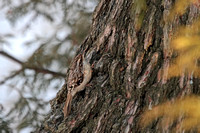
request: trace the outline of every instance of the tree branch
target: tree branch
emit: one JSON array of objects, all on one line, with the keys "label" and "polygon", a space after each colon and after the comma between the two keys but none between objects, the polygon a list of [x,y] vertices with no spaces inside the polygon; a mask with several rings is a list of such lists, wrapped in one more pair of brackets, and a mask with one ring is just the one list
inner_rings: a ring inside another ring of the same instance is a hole
[{"label": "tree branch", "polygon": [[65,77],[66,75],[62,73],[56,72],[46,69],[33,66],[25,65],[25,67],[23,68],[27,69],[31,69],[37,72],[37,73],[50,74],[57,77]]},{"label": "tree branch", "polygon": [[3,51],[0,51],[0,54],[18,63],[19,64],[23,65],[23,62],[19,60],[14,57]]},{"label": "tree branch", "polygon": [[65,77],[65,74],[57,72],[52,71],[47,69],[36,67],[38,66],[31,66],[21,61],[14,57],[3,51],[0,51],[0,54],[14,61],[19,64],[24,68],[22,69],[29,69],[33,70],[38,73],[49,74],[50,74],[57,77]]},{"label": "tree branch", "polygon": [[4,79],[3,81],[0,81],[0,85],[4,84],[6,81],[14,77],[20,73],[23,69],[21,69],[17,71],[12,74]]}]

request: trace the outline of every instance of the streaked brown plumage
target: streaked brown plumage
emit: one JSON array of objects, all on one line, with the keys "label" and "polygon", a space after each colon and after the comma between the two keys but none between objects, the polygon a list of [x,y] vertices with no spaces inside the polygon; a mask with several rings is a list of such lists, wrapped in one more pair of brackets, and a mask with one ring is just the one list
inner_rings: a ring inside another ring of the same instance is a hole
[{"label": "streaked brown plumage", "polygon": [[82,89],[83,91],[86,85],[90,80],[92,76],[92,70],[90,64],[86,61],[84,57],[82,58],[83,64],[82,62],[83,66],[83,80],[81,84],[76,87],[68,88],[68,92],[66,101],[65,102],[64,109],[63,107],[64,118],[66,118],[69,114],[71,110],[71,104],[73,96],[78,92],[82,91]]}]

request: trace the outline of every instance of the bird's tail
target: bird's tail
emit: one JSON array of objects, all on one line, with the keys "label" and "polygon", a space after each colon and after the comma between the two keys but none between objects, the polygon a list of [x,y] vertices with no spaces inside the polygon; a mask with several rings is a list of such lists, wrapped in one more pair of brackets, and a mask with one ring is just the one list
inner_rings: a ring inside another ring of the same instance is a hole
[{"label": "bird's tail", "polygon": [[69,114],[71,110],[71,108],[72,96],[69,92],[67,95],[67,98],[65,102],[64,109],[63,107],[64,118],[66,118]]}]

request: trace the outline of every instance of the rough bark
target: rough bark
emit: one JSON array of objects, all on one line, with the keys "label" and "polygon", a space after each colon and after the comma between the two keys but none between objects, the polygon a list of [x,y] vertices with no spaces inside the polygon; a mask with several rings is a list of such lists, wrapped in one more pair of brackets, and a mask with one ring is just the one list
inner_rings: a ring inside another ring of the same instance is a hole
[{"label": "rough bark", "polygon": [[146,0],[147,8],[145,12],[143,21],[140,29],[137,29],[134,20],[137,15],[132,8],[135,0],[101,0],[94,12],[93,17],[93,21],[90,33],[81,46],[77,53],[77,58],[81,54],[85,52],[87,58],[93,69],[92,78],[85,90],[77,94],[72,101],[72,109],[70,115],[64,120],[62,109],[67,95],[66,83],[51,102],[52,111],[45,120],[38,132],[87,132],[92,133],[115,132],[123,132],[127,133],[132,132],[156,132],[160,130],[156,122],[144,129],[139,126],[138,122],[145,108],[150,107],[168,100],[188,94],[192,93],[199,94],[199,80],[194,78],[193,84],[189,84],[190,79],[187,75],[180,77],[172,78],[167,80],[167,70],[171,56],[169,48],[169,42],[174,30],[180,25],[185,25],[190,23],[199,15],[199,11],[197,7],[193,5],[190,6],[185,14],[179,17],[178,16],[170,23],[165,23],[164,17],[165,17],[174,3],[174,0]]}]

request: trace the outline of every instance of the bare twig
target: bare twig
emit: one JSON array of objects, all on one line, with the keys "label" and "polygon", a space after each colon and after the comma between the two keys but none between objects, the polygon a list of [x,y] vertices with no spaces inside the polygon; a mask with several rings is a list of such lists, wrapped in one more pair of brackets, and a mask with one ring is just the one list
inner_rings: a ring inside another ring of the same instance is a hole
[{"label": "bare twig", "polygon": [[14,57],[3,51],[0,51],[0,54],[18,63],[22,65],[23,65],[23,62],[22,62]]},{"label": "bare twig", "polygon": [[[31,66],[21,61],[14,57],[3,51],[0,51],[0,54],[12,60],[21,65],[23,69],[20,70],[20,72],[25,69],[29,69],[33,70],[38,73],[49,74],[50,74],[56,77],[65,77],[65,74],[57,72],[42,68],[40,68],[36,66]],[[15,76],[14,74],[10,76],[5,79],[9,79],[13,77],[13,75]],[[1,81],[0,84],[2,83]]]},{"label": "bare twig", "polygon": [[65,77],[65,74],[57,72],[52,71],[47,69],[41,68],[34,66],[25,65],[25,67],[23,68],[27,69],[31,69],[38,73],[49,74],[50,74],[56,77]]},{"label": "bare twig", "polygon": [[12,74],[7,77],[2,81],[0,81],[0,85],[4,84],[6,81],[14,77],[20,73],[23,69],[19,69],[21,70],[16,71]]}]

